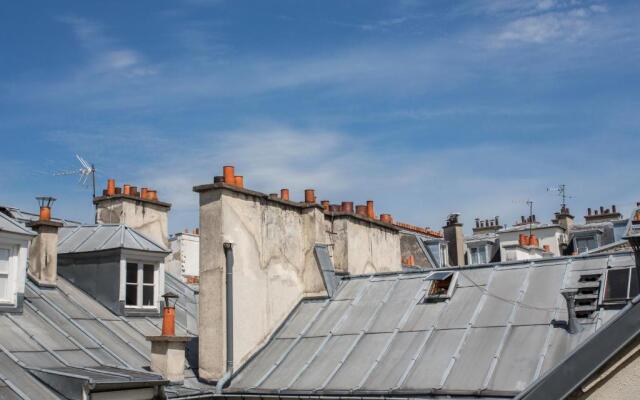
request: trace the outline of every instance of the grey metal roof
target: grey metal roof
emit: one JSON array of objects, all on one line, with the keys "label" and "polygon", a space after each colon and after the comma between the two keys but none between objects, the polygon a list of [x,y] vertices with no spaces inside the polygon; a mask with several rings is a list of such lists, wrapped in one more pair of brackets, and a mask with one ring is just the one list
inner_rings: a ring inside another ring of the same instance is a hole
[{"label": "grey metal roof", "polygon": [[548,398],[565,398],[581,386],[603,366],[622,351],[640,335],[640,296],[638,296],[604,326],[596,333],[570,353],[562,363],[546,373],[520,394],[517,398],[524,400]]},{"label": "grey metal roof", "polygon": [[148,238],[134,229],[125,225],[111,224],[100,224],[96,225],[82,225],[70,227],[63,227],[59,230],[58,237],[58,254],[78,253],[99,251],[119,248],[137,250],[156,252],[170,252],[163,246]]},{"label": "grey metal roof", "polygon": [[[127,382],[146,380],[151,382],[160,380],[155,374],[150,374],[144,369],[150,365],[150,344],[144,336],[160,335],[161,318],[137,317],[121,317],[116,315],[63,278],[58,277],[58,288],[42,289],[30,281],[26,285],[24,308],[21,314],[0,313],[0,394],[10,390],[23,392],[16,398],[29,399],[56,399],[63,398],[44,382],[55,382],[56,376],[73,369],[73,374],[92,380],[97,386],[103,377],[115,373],[120,376],[119,384],[126,386]],[[186,363],[185,368],[185,383],[180,386],[169,386],[164,389],[169,397],[188,396],[211,393],[212,388],[199,382],[195,374],[196,368]],[[187,319],[184,315],[186,307],[176,306],[176,334],[183,335],[192,332],[181,322]],[[168,290],[181,287],[168,278]],[[39,379],[34,375],[38,371]]]},{"label": "grey metal roof", "polygon": [[[14,207],[0,205],[0,213],[4,213],[10,216],[20,222],[24,224],[31,222],[37,221],[39,219],[39,215],[40,214],[22,210]],[[80,225],[81,222],[65,219],[53,217],[50,219],[54,222],[58,222],[63,224],[63,226],[71,226]]]},{"label": "grey metal roof", "polygon": [[0,232],[7,232],[15,234],[23,235],[28,236],[35,236],[35,233],[30,229],[25,226],[21,223],[10,217],[1,212],[0,213]]},{"label": "grey metal roof", "polygon": [[633,265],[634,259],[628,252],[612,255],[569,257],[450,270],[458,273],[452,297],[444,302],[428,303],[421,301],[431,282],[425,279],[431,272],[387,274],[353,278],[342,283],[332,299],[302,301],[283,326],[257,355],[235,374],[227,393],[241,393],[339,395],[441,396],[445,395],[476,396],[514,396],[557,363],[619,311],[598,309],[594,318],[581,320],[585,328],[581,333],[571,335],[553,320],[567,320],[564,300],[560,293],[560,289],[578,287],[581,272],[603,272],[609,266]]}]

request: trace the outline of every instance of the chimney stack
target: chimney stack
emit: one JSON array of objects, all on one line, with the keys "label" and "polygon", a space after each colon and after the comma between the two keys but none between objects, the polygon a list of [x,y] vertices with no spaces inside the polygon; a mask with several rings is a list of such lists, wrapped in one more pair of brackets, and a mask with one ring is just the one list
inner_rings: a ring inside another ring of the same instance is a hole
[{"label": "chimney stack", "polygon": [[39,220],[31,222],[28,224],[37,234],[30,244],[29,251],[28,273],[31,279],[36,282],[39,286],[48,287],[52,287],[56,286],[57,276],[57,257],[58,231],[62,224],[58,222],[51,221],[51,207],[56,199],[48,196],[36,197],[40,207]]},{"label": "chimney stack", "polygon": [[170,292],[163,295],[164,300],[162,330],[161,336],[148,336],[145,338],[151,342],[151,370],[160,374],[167,380],[175,384],[183,383],[184,379],[185,349],[186,345],[193,337],[188,336],[175,336],[175,304],[179,296]]},{"label": "chimney stack", "polygon": [[459,215],[455,213],[449,215],[445,225],[443,228],[444,238],[448,245],[448,249],[450,265],[455,266],[464,266],[464,241],[463,224],[458,221]]}]

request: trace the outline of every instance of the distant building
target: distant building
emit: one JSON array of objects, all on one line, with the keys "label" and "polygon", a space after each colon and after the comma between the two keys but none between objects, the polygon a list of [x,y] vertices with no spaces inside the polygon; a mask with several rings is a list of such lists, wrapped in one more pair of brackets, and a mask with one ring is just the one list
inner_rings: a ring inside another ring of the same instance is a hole
[{"label": "distant building", "polygon": [[176,233],[169,238],[169,245],[171,253],[167,258],[165,262],[167,271],[180,278],[187,283],[197,283],[199,275],[199,256],[200,240],[199,229],[195,228],[192,232],[187,231]]}]

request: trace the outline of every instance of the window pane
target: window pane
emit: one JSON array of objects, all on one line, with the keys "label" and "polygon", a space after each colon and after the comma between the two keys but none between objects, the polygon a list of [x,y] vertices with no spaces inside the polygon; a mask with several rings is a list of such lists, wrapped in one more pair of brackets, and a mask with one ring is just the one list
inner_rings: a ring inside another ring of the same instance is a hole
[{"label": "window pane", "polygon": [[153,298],[154,290],[154,286],[144,286],[143,289],[143,305],[146,306],[152,306],[154,305]]},{"label": "window pane", "polygon": [[136,263],[127,263],[126,274],[126,282],[129,283],[137,283],[137,269],[138,267]]},{"label": "window pane", "polygon": [[0,274],[0,300],[4,300],[5,301],[9,300],[8,297],[9,293],[8,292],[8,275],[6,275]]},{"label": "window pane", "polygon": [[126,285],[126,305],[133,305],[133,306],[137,305],[137,285],[128,285],[130,284]]},{"label": "window pane", "polygon": [[576,243],[578,252],[582,253],[595,248],[598,246],[594,237],[589,237],[587,238],[580,238],[576,239]]},{"label": "window pane", "polygon": [[479,249],[479,263],[485,263],[487,262],[486,257],[486,247],[482,247],[480,248]]},{"label": "window pane", "polygon": [[143,282],[146,284],[153,284],[154,282],[154,265],[148,264],[144,264],[143,269]]},{"label": "window pane", "polygon": [[628,282],[629,276],[629,269],[621,269],[619,270],[609,270],[607,274],[607,279],[605,291],[605,300],[626,299],[627,297]]},{"label": "window pane", "polygon": [[633,298],[636,296],[640,293],[637,277],[637,270],[635,267],[631,269],[631,279],[630,288],[631,286],[629,298]]}]

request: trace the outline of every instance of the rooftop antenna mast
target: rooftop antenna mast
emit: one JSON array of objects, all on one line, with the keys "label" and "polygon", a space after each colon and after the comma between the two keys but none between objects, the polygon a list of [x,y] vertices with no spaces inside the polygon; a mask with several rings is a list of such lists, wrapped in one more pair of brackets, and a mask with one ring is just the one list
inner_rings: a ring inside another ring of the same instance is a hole
[{"label": "rooftop antenna mast", "polygon": [[[518,203],[520,204],[525,203],[529,208],[529,217],[527,221],[529,226],[529,236],[533,235],[532,234],[534,220],[533,215],[533,204],[534,204],[533,200],[527,199],[526,201],[518,200],[514,201],[514,203]],[[516,222],[517,225],[524,225],[524,221],[523,220],[521,224]]]},{"label": "rooftop antenna mast", "polygon": [[66,170],[58,171],[53,173],[54,176],[60,176],[79,175],[79,183],[83,186],[87,186],[89,178],[91,178],[91,181],[93,193],[93,198],[97,197],[96,196],[96,187],[95,178],[96,170],[94,164],[90,163],[77,154],[75,156],[81,165],[79,169]]},{"label": "rooftop antenna mast", "polygon": [[561,198],[561,210],[567,209],[566,208],[566,203],[567,199],[573,198],[567,194],[566,184],[561,184],[556,187],[553,187],[547,188],[547,192],[557,192],[558,196],[562,197]]}]

